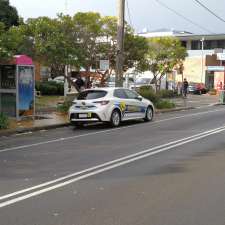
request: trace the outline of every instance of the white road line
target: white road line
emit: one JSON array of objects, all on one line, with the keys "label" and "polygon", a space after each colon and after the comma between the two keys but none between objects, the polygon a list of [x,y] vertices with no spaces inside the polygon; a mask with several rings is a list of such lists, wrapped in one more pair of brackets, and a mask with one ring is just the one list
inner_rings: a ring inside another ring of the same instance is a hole
[{"label": "white road line", "polygon": [[34,132],[28,131],[30,132],[27,132],[15,134],[15,136],[19,136],[32,134]]},{"label": "white road line", "polygon": [[102,167],[107,166],[114,163],[120,162],[120,161],[135,157],[139,155],[147,153],[147,152],[156,150],[160,148],[166,147],[170,145],[185,141],[189,139],[193,138],[210,133],[221,129],[225,129],[225,126],[217,128],[207,131],[194,135],[184,138],[174,141],[166,142],[168,143],[164,144],[150,148],[146,150],[142,151],[114,160],[95,166],[78,172],[73,173],[63,177],[47,182],[41,184],[25,189],[15,192],[2,196],[0,196],[0,200],[3,200],[14,196],[17,195],[37,189],[56,183],[82,174],[94,170],[98,169]]},{"label": "white road line", "polygon": [[[109,162],[107,163],[110,165],[102,167],[98,166],[95,168],[100,167],[100,169],[98,169],[75,178],[57,184],[52,186],[48,187],[42,189],[31,193],[8,200],[4,202],[0,203],[0,208],[2,208],[6,206],[11,205],[17,202],[19,202],[44,193],[63,187],[83,179],[105,172],[124,165],[134,162],[138,160],[152,156],[159,153],[164,152],[183,145],[209,136],[215,134],[220,133],[225,131],[225,127],[221,127],[223,128],[219,128],[211,130],[207,132],[204,132],[193,138],[185,138],[188,140],[184,141],[178,140],[180,142],[166,147],[163,147],[157,150],[153,151],[152,152],[152,148],[144,151],[142,151],[147,153],[141,155],[137,153],[137,157],[130,158],[130,156],[124,157],[125,161],[120,159]],[[114,164],[115,161],[119,161],[115,163]]]},{"label": "white road line", "polygon": [[[136,125],[132,125],[116,128],[110,129],[94,132],[73,136],[60,138],[47,141],[40,142],[32,144],[24,145],[15,147],[7,148],[0,150],[0,153],[17,150],[22,150],[24,151],[29,148],[38,146],[48,144],[65,141],[72,139],[76,139],[93,135],[102,134],[102,133],[107,134],[108,134],[115,131],[122,130],[133,127],[139,126],[141,124],[134,124]],[[173,117],[156,121],[153,121],[151,124],[174,120],[183,118],[190,117],[207,114],[216,112],[225,111],[225,109],[222,109],[218,110],[213,110],[204,112],[188,114],[188,115]]]}]

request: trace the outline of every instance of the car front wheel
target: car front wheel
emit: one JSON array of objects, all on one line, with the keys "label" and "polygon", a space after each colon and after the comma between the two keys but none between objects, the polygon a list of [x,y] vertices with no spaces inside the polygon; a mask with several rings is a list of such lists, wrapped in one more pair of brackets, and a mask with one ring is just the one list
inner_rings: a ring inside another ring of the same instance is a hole
[{"label": "car front wheel", "polygon": [[114,110],[111,115],[111,118],[110,123],[112,127],[118,127],[120,125],[121,119],[120,112],[118,110]]},{"label": "car front wheel", "polygon": [[147,122],[152,121],[153,117],[153,111],[152,107],[149,106],[146,111],[145,117],[144,120],[145,121]]}]

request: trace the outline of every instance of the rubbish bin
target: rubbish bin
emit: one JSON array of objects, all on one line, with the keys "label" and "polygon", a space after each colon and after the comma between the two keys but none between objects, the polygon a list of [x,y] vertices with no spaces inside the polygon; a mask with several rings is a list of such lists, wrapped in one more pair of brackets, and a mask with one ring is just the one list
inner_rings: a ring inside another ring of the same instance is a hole
[{"label": "rubbish bin", "polygon": [[224,104],[225,104],[225,90],[220,90],[219,95],[219,103]]}]

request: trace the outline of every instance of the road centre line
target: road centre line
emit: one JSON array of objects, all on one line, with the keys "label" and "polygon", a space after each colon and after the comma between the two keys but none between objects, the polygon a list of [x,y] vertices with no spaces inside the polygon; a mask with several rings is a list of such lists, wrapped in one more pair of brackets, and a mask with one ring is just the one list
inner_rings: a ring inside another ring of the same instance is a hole
[{"label": "road centre line", "polygon": [[134,157],[138,155],[143,154],[147,152],[155,150],[174,144],[193,138],[206,134],[225,128],[225,125],[224,127],[220,127],[212,130],[203,132],[199,134],[194,135],[184,138],[174,141],[168,142],[165,144],[164,144],[150,148],[150,149],[138,152],[121,158],[108,162],[101,164],[97,166],[93,167],[74,173],[68,175],[51,181],[50,182],[46,182],[36,186],[16,192],[4,196],[0,196],[0,200],[2,200],[13,196],[16,195],[36,189],[55,183],[59,182],[72,177],[88,172],[92,171],[90,170],[98,169],[102,167],[107,166],[110,164],[118,162],[129,158]]},{"label": "road centre line", "polygon": [[[122,130],[133,127],[139,126],[141,124],[134,124],[136,125],[131,125],[122,127],[109,129],[95,132],[92,132],[84,134],[72,136],[61,138],[51,140],[47,141],[40,142],[32,144],[25,145],[8,148],[7,148],[0,150],[0,153],[17,150],[22,150],[24,151],[30,147],[34,147],[42,145],[48,144],[65,141],[72,139],[76,139],[93,135],[102,134],[102,133],[107,134],[114,131]],[[186,115],[174,117],[169,118],[151,122],[151,124],[161,123],[162,122],[174,120],[183,118],[190,117],[207,114],[216,112],[225,111],[225,109],[222,109],[218,110],[213,110],[204,112],[194,113]]]},{"label": "road centre line", "polygon": [[[86,178],[121,166],[142,159],[174,148],[185,144],[191,142],[204,138],[211,135],[219,133],[225,131],[225,126],[211,130],[195,135],[188,137],[175,141],[162,145],[151,148],[146,150],[117,159],[88,169],[66,176],[49,182],[44,183],[39,185],[6,195],[0,197],[0,200],[4,200],[14,196],[28,192],[42,187],[47,187],[40,190],[29,193],[22,196],[16,197],[13,199],[7,200],[1,203],[0,204],[0,208],[7,206],[26,199],[48,192],[70,184]],[[78,175],[82,175],[51,186],[47,186],[49,185]]]}]

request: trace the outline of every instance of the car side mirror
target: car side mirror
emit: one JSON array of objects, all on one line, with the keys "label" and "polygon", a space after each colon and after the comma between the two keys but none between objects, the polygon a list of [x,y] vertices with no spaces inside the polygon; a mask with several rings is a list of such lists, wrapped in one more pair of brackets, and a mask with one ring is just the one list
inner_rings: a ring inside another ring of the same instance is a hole
[{"label": "car side mirror", "polygon": [[142,95],[141,97],[140,95],[136,97],[137,100],[142,101],[143,97],[142,99]]}]

